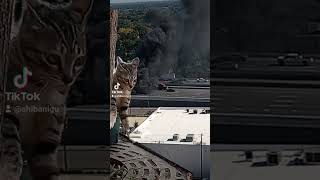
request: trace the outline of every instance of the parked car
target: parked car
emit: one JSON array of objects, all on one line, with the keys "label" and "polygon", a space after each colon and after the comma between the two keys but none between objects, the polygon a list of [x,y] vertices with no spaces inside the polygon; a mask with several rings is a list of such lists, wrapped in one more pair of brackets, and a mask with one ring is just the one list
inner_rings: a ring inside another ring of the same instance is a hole
[{"label": "parked car", "polygon": [[208,80],[204,78],[197,78],[197,82],[208,82]]},{"label": "parked car", "polygon": [[277,61],[279,65],[283,66],[289,64],[300,64],[306,66],[310,65],[309,64],[314,62],[314,60],[311,56],[311,58],[307,58],[302,55],[298,53],[286,53],[288,54],[281,55],[277,57]]}]

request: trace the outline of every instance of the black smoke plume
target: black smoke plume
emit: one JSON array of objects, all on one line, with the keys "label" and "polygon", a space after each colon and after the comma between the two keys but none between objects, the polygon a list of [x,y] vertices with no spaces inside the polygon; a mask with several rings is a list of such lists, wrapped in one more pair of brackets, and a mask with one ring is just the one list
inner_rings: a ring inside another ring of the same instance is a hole
[{"label": "black smoke plume", "polygon": [[[137,52],[137,56],[142,60],[142,66],[140,67],[139,80],[137,87],[137,91],[147,91],[155,87],[161,75],[169,73],[171,71],[175,72],[179,77],[202,76],[209,76],[209,65],[210,43],[210,0],[180,0],[181,9],[177,10],[177,14],[167,10],[151,10],[145,14],[145,21],[153,26],[155,28],[146,35],[140,47]],[[192,70],[197,71],[197,66],[205,66],[202,68],[198,67],[198,73],[190,73]]]}]

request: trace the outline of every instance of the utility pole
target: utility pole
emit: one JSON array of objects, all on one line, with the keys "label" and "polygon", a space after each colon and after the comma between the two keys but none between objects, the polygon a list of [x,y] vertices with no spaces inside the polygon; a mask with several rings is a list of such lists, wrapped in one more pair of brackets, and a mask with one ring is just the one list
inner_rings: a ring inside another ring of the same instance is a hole
[{"label": "utility pole", "polygon": [[200,158],[201,165],[200,166],[201,176],[201,180],[203,179],[202,168],[203,170],[202,165],[202,161],[203,157],[202,152],[202,134],[201,132],[201,136],[200,149],[200,156],[201,160]]}]

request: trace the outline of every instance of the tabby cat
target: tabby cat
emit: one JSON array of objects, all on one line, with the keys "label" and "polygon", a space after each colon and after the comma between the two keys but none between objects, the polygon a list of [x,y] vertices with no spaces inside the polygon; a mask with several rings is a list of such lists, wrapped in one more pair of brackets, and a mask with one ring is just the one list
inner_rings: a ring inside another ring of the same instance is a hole
[{"label": "tabby cat", "polygon": [[[59,170],[57,160],[57,148],[60,144],[63,130],[66,122],[64,105],[70,88],[84,67],[86,58],[86,30],[87,20],[92,8],[93,0],[25,0],[25,8],[23,20],[15,17],[18,21],[14,24],[21,24],[20,28],[16,29],[12,34],[12,40],[10,50],[10,60],[8,70],[8,78],[7,91],[12,92],[20,92],[20,91],[39,94],[40,101],[9,100],[6,105],[13,107],[30,105],[40,107],[47,105],[59,108],[59,112],[23,112],[7,111],[5,120],[2,125],[0,160],[0,180],[19,180],[22,169],[22,148],[24,153],[24,157],[28,162],[29,168],[34,180],[54,180],[58,179]],[[17,88],[12,81],[16,75],[21,73],[22,67],[26,67],[32,72],[32,76],[28,79],[28,83],[26,87],[22,89]]]},{"label": "tabby cat", "polygon": [[2,127],[0,139],[0,145],[1,149],[0,156],[0,179],[9,180],[19,180],[22,172],[23,163],[22,156],[21,140],[19,134],[19,121],[14,117],[7,115],[6,115],[2,123]]},{"label": "tabby cat", "polygon": [[123,61],[120,57],[117,57],[117,64],[115,69],[113,73],[112,82],[112,86],[111,109],[111,113],[110,128],[112,128],[116,122],[117,114],[119,114],[122,123],[123,133],[127,135],[128,133],[129,127],[128,118],[127,120],[128,113],[128,109],[130,104],[131,96],[132,89],[133,89],[136,83],[137,79],[137,73],[140,60],[137,58],[133,59],[132,61],[127,63]]},{"label": "tabby cat", "polygon": [[[10,115],[6,114],[1,121],[0,146],[0,179],[7,180],[19,180],[22,172],[23,162],[22,158],[22,154],[21,139],[19,133],[19,121],[14,117]],[[12,0],[13,8],[11,23],[10,32],[10,40],[14,39],[19,33],[20,27],[22,23],[25,10],[26,4],[25,0]],[[2,66],[7,66],[4,64],[2,64]],[[1,61],[0,64],[5,62]],[[3,36],[6,33],[2,33]],[[6,38],[8,37],[0,37],[2,38]],[[5,71],[0,73],[6,73]],[[4,87],[4,84],[0,85]]]}]

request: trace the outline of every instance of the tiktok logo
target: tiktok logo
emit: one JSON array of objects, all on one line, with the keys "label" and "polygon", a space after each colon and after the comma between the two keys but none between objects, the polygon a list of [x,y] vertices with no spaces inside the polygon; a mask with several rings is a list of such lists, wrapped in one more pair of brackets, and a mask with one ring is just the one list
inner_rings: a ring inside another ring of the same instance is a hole
[{"label": "tiktok logo", "polygon": [[118,90],[120,86],[120,84],[118,82],[114,87],[115,90]]},{"label": "tiktok logo", "polygon": [[17,88],[21,89],[25,87],[26,87],[26,86],[28,83],[28,77],[31,76],[32,76],[32,72],[27,69],[29,68],[25,67],[24,66],[22,74],[16,75],[13,80],[14,82],[14,84]]}]

